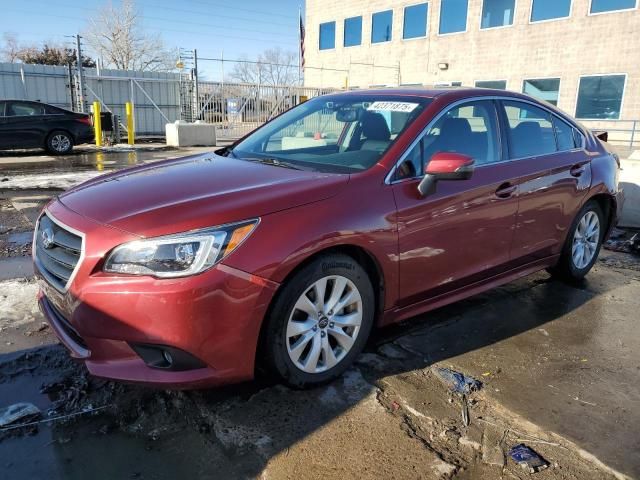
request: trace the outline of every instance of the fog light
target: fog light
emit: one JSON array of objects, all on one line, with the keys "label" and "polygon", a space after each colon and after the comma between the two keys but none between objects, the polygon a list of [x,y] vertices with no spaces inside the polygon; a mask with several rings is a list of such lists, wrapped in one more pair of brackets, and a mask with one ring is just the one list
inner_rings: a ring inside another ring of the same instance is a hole
[{"label": "fog light", "polygon": [[130,346],[145,363],[149,367],[159,369],[175,371],[181,371],[205,368],[206,364],[194,356],[189,353],[174,347],[162,345],[148,344],[130,344]]}]

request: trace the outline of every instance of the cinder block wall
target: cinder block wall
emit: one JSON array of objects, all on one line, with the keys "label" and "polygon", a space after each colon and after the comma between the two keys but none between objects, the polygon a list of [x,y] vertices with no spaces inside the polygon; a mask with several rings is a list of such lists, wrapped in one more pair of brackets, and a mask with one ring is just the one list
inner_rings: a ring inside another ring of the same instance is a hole
[{"label": "cinder block wall", "polygon": [[[422,0],[306,0],[306,68],[304,74],[305,86],[343,88],[347,80],[350,87],[366,88],[373,85],[421,84],[428,85],[443,82],[459,81],[471,86],[478,80],[506,80],[508,90],[522,91],[523,79],[561,77],[558,106],[571,114],[575,113],[578,84],[580,75],[626,73],[627,77],[620,119],[640,119],[640,9],[589,16],[590,0],[573,0],[570,18],[530,24],[532,0],[516,0],[513,26],[480,31],[482,0],[469,0],[467,32],[444,35],[438,35],[440,0],[429,1],[427,38],[402,40],[404,6],[419,4]],[[392,41],[384,43],[371,44],[371,14],[393,8]],[[344,18],[363,16],[362,45],[343,48]],[[336,21],[336,49],[319,51],[319,24],[329,21]],[[438,63],[448,63],[448,70],[439,70]],[[376,64],[376,68],[361,63]],[[348,71],[332,71],[327,69],[340,69]]]}]

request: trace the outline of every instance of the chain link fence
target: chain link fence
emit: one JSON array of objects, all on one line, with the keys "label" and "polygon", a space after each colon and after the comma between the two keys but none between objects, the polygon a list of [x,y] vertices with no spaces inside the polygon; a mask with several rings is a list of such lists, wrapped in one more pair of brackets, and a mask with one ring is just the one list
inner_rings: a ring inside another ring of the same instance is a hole
[{"label": "chain link fence", "polygon": [[199,82],[199,98],[197,112],[197,119],[209,123],[215,124],[218,137],[224,139],[231,139],[243,136],[269,120],[298,104],[311,98],[331,92],[333,89],[308,88],[297,86],[275,86],[251,84],[216,82]]}]

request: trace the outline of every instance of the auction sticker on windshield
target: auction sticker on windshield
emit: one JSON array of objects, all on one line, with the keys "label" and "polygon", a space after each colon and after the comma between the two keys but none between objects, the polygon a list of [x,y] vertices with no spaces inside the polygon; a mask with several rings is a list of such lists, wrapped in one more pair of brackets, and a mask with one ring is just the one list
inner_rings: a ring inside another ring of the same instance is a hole
[{"label": "auction sticker on windshield", "polygon": [[418,105],[418,103],[403,102],[381,101],[376,101],[371,104],[366,110],[383,111],[405,112],[407,113],[412,112]]}]

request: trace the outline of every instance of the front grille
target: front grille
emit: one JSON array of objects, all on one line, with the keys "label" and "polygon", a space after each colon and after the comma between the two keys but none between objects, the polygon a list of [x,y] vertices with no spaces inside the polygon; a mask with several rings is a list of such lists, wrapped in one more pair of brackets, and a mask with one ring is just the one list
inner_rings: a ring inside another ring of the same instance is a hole
[{"label": "front grille", "polygon": [[82,249],[82,237],[59,224],[45,213],[39,220],[35,237],[34,258],[39,270],[50,284],[60,291],[65,291],[80,261]]}]

